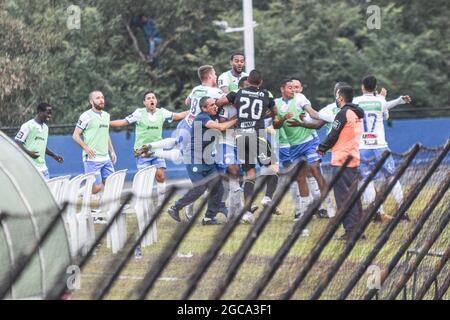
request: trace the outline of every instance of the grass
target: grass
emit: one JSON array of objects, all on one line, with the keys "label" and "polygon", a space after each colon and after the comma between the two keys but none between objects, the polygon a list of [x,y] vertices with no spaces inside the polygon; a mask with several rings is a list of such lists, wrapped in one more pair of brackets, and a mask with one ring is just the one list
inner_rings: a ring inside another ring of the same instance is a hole
[{"label": "grass", "polygon": [[[291,231],[293,224],[293,204],[287,195],[280,206],[285,213],[280,216],[272,216],[264,231],[258,239],[223,297],[227,299],[243,299],[250,293],[253,286],[269,266],[271,259]],[[178,299],[186,287],[188,278],[195,269],[202,256],[207,250],[222,226],[202,226],[199,220],[185,238],[166,268],[147,297],[149,299]],[[143,259],[139,260],[132,258],[106,297],[108,299],[117,299],[134,298],[130,294],[142,280],[145,274],[157,260],[159,255],[173,235],[177,225],[167,214],[163,214],[157,222],[158,230],[158,243],[143,249]],[[307,239],[301,237],[291,249],[281,268],[279,269],[261,297],[265,299],[277,299],[290,286],[298,271],[331,220],[323,219],[313,219],[308,226],[311,234]],[[250,229],[249,225],[239,225],[224,245],[215,261],[204,275],[192,297],[196,299],[208,299],[228,269],[228,265],[233,255],[238,249]],[[323,299],[334,299],[343,288],[359,264],[370,251],[386,224],[371,223],[365,233],[368,239],[364,241],[359,241],[322,296]],[[82,274],[82,285],[80,290],[74,292],[73,299],[90,299],[93,292],[99,287],[98,283],[105,274],[112,272],[110,265],[113,261],[119,258],[120,254],[113,256],[104,241],[98,252],[85,267]],[[409,233],[418,217],[435,191],[434,187],[426,187],[407,213],[414,219],[411,223],[401,222],[397,227],[388,242],[377,256],[374,263],[382,267],[386,265]],[[328,268],[343,250],[344,243],[332,239],[322,253],[320,258],[295,294],[293,299],[307,299],[317,284],[324,276]],[[447,228],[432,249],[444,251],[448,246],[450,238],[450,228]],[[366,291],[367,276],[364,276],[352,292],[349,298],[361,298]],[[136,231],[136,220],[134,214],[127,217],[129,234]],[[384,205],[386,213],[392,213],[396,207],[390,195]],[[430,230],[436,222],[437,214],[441,215],[443,210],[438,208],[425,229]],[[426,265],[422,271],[424,278],[436,259]],[[395,281],[401,274],[401,269],[397,268],[392,274]],[[344,231],[341,226],[336,234],[340,234]]]}]

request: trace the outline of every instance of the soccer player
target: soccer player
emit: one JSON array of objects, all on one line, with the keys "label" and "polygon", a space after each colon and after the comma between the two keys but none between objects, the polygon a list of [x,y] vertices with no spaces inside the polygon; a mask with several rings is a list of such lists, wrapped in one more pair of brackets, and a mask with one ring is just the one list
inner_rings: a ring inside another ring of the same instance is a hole
[{"label": "soccer player", "polygon": [[[300,115],[311,105],[308,99],[301,93],[294,94],[291,80],[287,79],[282,82],[282,98],[277,100],[277,111],[281,126],[274,125],[275,129],[282,127],[286,136],[286,140],[290,146],[290,160],[294,163],[304,159],[308,162],[311,172],[318,182],[322,193],[326,188],[326,182],[320,170],[320,157],[316,151],[319,141],[315,130],[307,129],[297,125],[300,120]],[[297,179],[300,195],[299,203],[296,207],[300,210],[295,212],[295,220],[299,219],[306,210],[311,201],[308,185],[306,180],[307,170],[301,170]],[[327,209],[331,211],[331,201],[328,196],[326,200]]]},{"label": "soccer player", "polygon": [[[275,104],[268,91],[260,88],[262,84],[263,80],[261,72],[252,69],[248,77],[249,87],[241,89],[236,92],[230,92],[224,97],[216,101],[218,108],[232,103],[238,111],[237,117],[236,140],[238,151],[238,158],[246,174],[244,181],[244,198],[247,203],[250,199],[254,191],[254,187],[256,178],[256,160],[261,166],[261,174],[269,174],[270,176],[266,190],[266,198],[270,202],[276,189],[278,182],[278,173],[273,167],[274,163],[270,145],[266,138],[264,127],[264,117],[269,109],[276,115],[276,109]],[[252,223],[254,219],[253,212],[249,211],[244,214],[242,221],[244,223]]]},{"label": "soccer player", "polygon": [[[363,133],[360,142],[360,146],[361,164],[360,168],[363,179],[367,177],[373,169],[385,150],[389,150],[385,135],[383,118],[393,106],[403,103],[410,103],[412,99],[408,96],[402,96],[388,104],[384,96],[376,94],[377,80],[373,75],[368,75],[362,81],[361,88],[363,95],[354,98],[353,102],[364,110]],[[391,155],[380,170],[387,179],[393,176],[395,171],[395,163]],[[393,195],[398,207],[403,203],[403,193],[401,185],[398,180],[392,191]],[[372,203],[375,199],[376,193],[373,181],[369,184],[364,194],[365,202]],[[391,216],[384,214],[382,205],[376,220],[382,222],[392,220]],[[409,220],[408,214],[404,214],[403,219]],[[377,174],[376,178],[380,177]]]},{"label": "soccer player", "polygon": [[[180,222],[179,210],[195,201],[209,189],[208,204],[206,213],[202,221],[202,225],[213,225],[222,223],[216,217],[217,213],[221,211],[220,204],[223,192],[223,186],[221,182],[213,189],[210,182],[217,174],[214,158],[211,145],[215,141],[214,137],[214,133],[209,130],[212,129],[223,131],[235,125],[236,119],[227,122],[219,123],[213,120],[217,114],[217,107],[215,104],[215,100],[206,96],[199,99],[199,106],[202,111],[198,113],[192,124],[190,135],[192,139],[188,145],[190,149],[189,160],[186,165],[189,177],[194,185],[183,197],[175,202],[168,210],[169,215],[175,220]],[[208,129],[213,137],[207,139],[204,134]],[[209,183],[205,183],[205,180],[209,180]]]},{"label": "soccer player", "polygon": [[52,117],[52,106],[45,102],[40,102],[37,107],[37,113],[36,117],[23,124],[15,137],[15,141],[20,148],[29,156],[31,157],[35,166],[44,178],[46,181],[50,178],[48,169],[46,165],[45,156],[47,154],[59,163],[63,163],[63,157],[55,153],[47,147],[48,133],[48,127],[45,123]]},{"label": "soccer player", "polygon": [[150,143],[146,145],[149,148],[142,148],[136,151],[139,153],[148,153],[157,157],[170,160],[177,163],[181,162],[183,156],[183,152],[186,151],[186,147],[191,138],[190,136],[193,122],[197,114],[201,112],[199,104],[200,99],[205,96],[208,96],[214,99],[224,96],[223,91],[217,88],[217,76],[214,67],[210,65],[202,65],[197,71],[201,84],[194,88],[186,99],[185,104],[191,108],[185,117],[178,125],[174,133],[172,138],[168,138],[155,142]]},{"label": "soccer player", "polygon": [[[91,109],[83,113],[79,119],[73,134],[73,138],[78,145],[82,148],[82,156],[85,173],[95,172],[95,180],[91,193],[96,194],[101,190],[106,178],[114,172],[114,165],[117,159],[109,133],[110,115],[104,110],[105,106],[105,100],[102,91],[94,90],[89,95],[89,101]],[[80,138],[82,134],[83,139]]]},{"label": "soccer player", "polygon": [[[158,101],[156,95],[153,91],[148,91],[144,93],[143,102],[145,108],[138,108],[130,115],[124,119],[111,121],[110,124],[111,127],[121,127],[136,123],[134,149],[138,149],[144,145],[162,140],[162,133],[163,125],[165,121],[169,122],[182,120],[188,113],[188,111],[177,113],[172,112],[164,108],[157,108]],[[158,205],[162,202],[165,192],[165,179],[166,163],[164,159],[150,156],[146,158],[145,154],[138,154],[136,160],[137,169],[139,170],[152,165],[155,165],[157,169],[155,177],[157,183]]]},{"label": "soccer player", "polygon": [[249,75],[243,71],[245,66],[245,55],[241,52],[233,52],[230,58],[230,62],[232,69],[228,71],[221,74],[218,79],[218,86],[224,93],[228,93],[233,91],[237,91],[239,88],[239,82],[241,78]]}]

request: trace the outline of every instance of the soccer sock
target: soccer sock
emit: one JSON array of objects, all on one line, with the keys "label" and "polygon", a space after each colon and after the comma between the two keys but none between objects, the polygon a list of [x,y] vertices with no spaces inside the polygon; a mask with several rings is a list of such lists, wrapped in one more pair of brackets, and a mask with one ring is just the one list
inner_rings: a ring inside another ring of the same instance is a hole
[{"label": "soccer sock", "polygon": [[290,191],[293,203],[294,203],[295,211],[296,213],[300,211],[300,206],[301,208],[300,201],[300,196],[298,186],[299,185],[295,182],[290,184]]},{"label": "soccer sock", "polygon": [[306,197],[300,197],[300,211],[299,209],[300,216],[304,216],[303,215],[306,211],[308,208],[308,207],[312,201],[310,196]]},{"label": "soccer sock", "polygon": [[228,181],[224,180],[222,181],[223,187],[223,193],[221,201],[222,204],[226,203],[227,199],[229,198],[230,192],[230,183]]},{"label": "soccer sock", "polygon": [[279,177],[278,173],[271,175],[268,180],[266,190],[266,196],[272,199],[273,197],[274,192],[275,192],[278,185],[278,181]]},{"label": "soccer sock", "polygon": [[255,185],[255,180],[251,179],[245,179],[244,184],[244,195],[245,203],[249,202],[253,194]]},{"label": "soccer sock", "polygon": [[156,183],[157,195],[157,202],[158,206],[162,203],[166,190],[166,183],[164,182],[158,182]]},{"label": "soccer sock", "polygon": [[[376,196],[376,192],[373,181],[369,183],[363,195],[364,201],[365,202],[369,205],[373,204],[375,201]],[[382,215],[384,212],[384,210],[383,205],[380,205],[378,212],[379,211]]]},{"label": "soccer sock", "polygon": [[398,206],[399,208],[403,202],[403,194],[402,187],[399,181],[397,181],[392,191],[394,198]]},{"label": "soccer sock", "polygon": [[154,156],[162,159],[166,159],[171,161],[175,163],[181,163],[182,159],[182,155],[180,150],[176,149],[169,150],[165,150],[157,149],[159,150],[154,150]]},{"label": "soccer sock", "polygon": [[332,204],[331,197],[332,196],[328,195],[325,200],[325,204],[328,216],[329,217],[331,218],[335,216],[336,212],[335,213],[335,209]]},{"label": "soccer sock", "polygon": [[375,187],[373,182],[371,182],[367,185],[366,189],[363,194],[364,202],[369,205],[373,203],[375,201],[376,195]]},{"label": "soccer sock", "polygon": [[307,177],[308,188],[309,188],[311,196],[312,196],[314,200],[319,199],[321,195],[321,192],[318,184],[316,179],[313,177]]},{"label": "soccer sock", "polygon": [[149,143],[149,144],[152,148],[153,149],[172,149],[177,143],[177,139],[173,138],[168,138],[155,142]]},{"label": "soccer sock", "polygon": [[229,184],[229,206],[239,206],[242,204],[241,197],[241,189],[239,183],[239,179],[233,178],[235,177],[230,177]]}]

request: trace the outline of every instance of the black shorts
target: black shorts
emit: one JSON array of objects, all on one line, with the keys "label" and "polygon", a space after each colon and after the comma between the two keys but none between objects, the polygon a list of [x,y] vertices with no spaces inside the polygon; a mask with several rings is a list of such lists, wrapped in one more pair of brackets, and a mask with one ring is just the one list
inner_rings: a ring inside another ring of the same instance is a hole
[{"label": "black shorts", "polygon": [[266,136],[267,135],[255,132],[248,133],[236,132],[236,139],[237,153],[239,162],[244,170],[247,171],[252,168],[255,168],[257,162],[261,166],[268,166],[272,164],[276,163],[275,155],[272,151],[270,142],[266,140]]}]

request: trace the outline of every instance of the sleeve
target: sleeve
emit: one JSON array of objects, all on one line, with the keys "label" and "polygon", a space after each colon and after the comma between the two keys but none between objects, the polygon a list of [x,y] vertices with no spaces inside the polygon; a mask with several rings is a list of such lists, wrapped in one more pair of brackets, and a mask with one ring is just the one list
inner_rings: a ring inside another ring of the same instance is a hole
[{"label": "sleeve", "polygon": [[206,115],[202,115],[200,118],[200,120],[202,123],[203,127],[205,127],[207,123],[211,120],[211,121],[214,120],[210,117]]},{"label": "sleeve", "polygon": [[398,105],[403,104],[405,103],[401,97],[400,95],[400,97],[394,100],[389,101],[384,103],[383,106],[383,111],[389,110]]},{"label": "sleeve", "polygon": [[228,106],[225,106],[221,108],[220,109],[218,116],[222,118],[229,119],[229,110]]},{"label": "sleeve", "polygon": [[164,108],[161,108],[161,110],[163,113],[163,115],[164,119],[168,121],[168,122],[172,122],[173,118],[173,112],[170,111]]},{"label": "sleeve", "polygon": [[269,102],[268,107],[268,108],[272,110],[276,105],[275,102],[275,100],[271,97],[269,95],[268,100],[268,104]]},{"label": "sleeve", "polygon": [[228,100],[231,104],[234,104],[237,96],[237,93],[235,92],[229,92],[226,96]]},{"label": "sleeve", "polygon": [[226,73],[223,73],[219,76],[218,81],[218,88],[222,89],[224,87],[228,87],[229,85],[228,76],[227,78]]},{"label": "sleeve", "polygon": [[265,118],[264,120],[264,124],[265,128],[269,127],[269,126],[273,125],[273,121],[272,118]]},{"label": "sleeve", "polygon": [[331,110],[331,108],[325,107],[326,108],[322,108],[318,113],[319,113],[319,118],[324,121],[328,123],[332,123],[334,121],[335,117],[335,116]]},{"label": "sleeve", "polygon": [[30,129],[29,131],[29,127],[26,123],[22,125],[18,133],[16,134],[15,139],[15,140],[19,141],[23,143],[25,142],[28,135],[29,135]]},{"label": "sleeve", "polygon": [[319,151],[325,152],[333,147],[336,142],[337,141],[339,136],[347,121],[347,117],[346,114],[347,110],[341,110],[336,116],[332,125],[332,128],[330,132],[326,138],[318,147]]},{"label": "sleeve", "polygon": [[210,96],[212,97],[210,98],[216,99],[223,98],[221,97],[225,96],[225,94],[221,89],[217,89],[213,91]]},{"label": "sleeve", "polygon": [[133,113],[125,118],[128,122],[130,124],[138,122],[141,120],[141,114],[139,109],[136,109]]},{"label": "sleeve", "polygon": [[303,110],[303,108],[307,105],[311,105],[311,102],[302,94],[300,93],[295,96],[296,99],[297,107],[299,110]]},{"label": "sleeve", "polygon": [[88,114],[87,113],[83,113],[80,117],[78,121],[76,126],[81,129],[83,130],[86,129],[87,126],[90,120],[90,118]]}]

